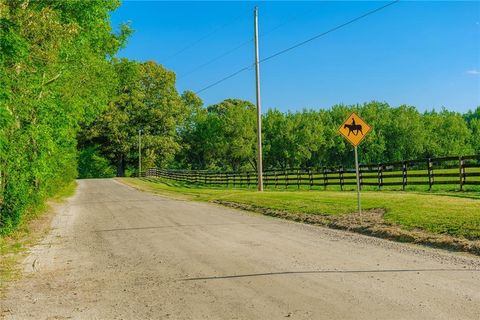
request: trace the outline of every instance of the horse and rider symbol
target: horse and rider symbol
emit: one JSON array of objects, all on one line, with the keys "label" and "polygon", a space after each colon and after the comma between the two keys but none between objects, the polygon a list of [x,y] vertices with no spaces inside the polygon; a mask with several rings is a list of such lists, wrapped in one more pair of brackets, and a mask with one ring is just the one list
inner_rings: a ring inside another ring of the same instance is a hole
[{"label": "horse and rider symbol", "polygon": [[363,136],[362,125],[358,124],[356,124],[355,120],[352,116],[352,123],[350,124],[344,124],[344,129],[348,129],[348,133],[347,136],[350,136],[350,134],[357,136],[360,132]]}]

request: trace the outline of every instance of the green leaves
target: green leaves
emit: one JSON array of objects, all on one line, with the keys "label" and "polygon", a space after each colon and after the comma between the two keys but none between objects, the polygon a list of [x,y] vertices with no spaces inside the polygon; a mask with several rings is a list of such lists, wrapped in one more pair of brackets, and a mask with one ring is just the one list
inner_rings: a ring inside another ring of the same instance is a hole
[{"label": "green leaves", "polygon": [[76,177],[76,137],[80,125],[91,123],[106,107],[110,96],[116,86],[116,79],[108,57],[114,54],[123,44],[129,29],[124,27],[115,35],[111,30],[109,12],[118,6],[118,2],[113,0],[91,1],[45,1],[0,1],[0,163],[2,195],[0,211],[0,232],[18,224],[26,213],[42,203],[45,198],[53,194]]},{"label": "green leaves", "polygon": [[174,155],[180,150],[178,131],[186,122],[190,114],[200,101],[193,93],[185,93],[183,99],[178,93],[175,87],[175,74],[162,66],[150,61],[141,63],[124,59],[119,60],[113,59],[112,64],[116,74],[117,84],[107,109],[96,119],[92,125],[86,127],[80,136],[81,148],[85,148],[90,145],[98,145],[99,152],[117,167],[117,175],[123,176],[127,170],[136,170],[138,161],[138,148],[139,130],[141,130],[142,148],[142,158],[145,167],[162,166],[173,160]]},{"label": "green leaves", "polygon": [[183,151],[178,155],[177,160],[182,164],[193,168],[204,169],[227,168],[236,170],[246,167],[250,168],[255,167],[256,120],[256,115],[255,106],[247,101],[235,99],[229,99],[205,109],[200,109],[199,106],[200,101],[195,99],[189,99],[195,101],[192,103],[194,107],[190,109],[193,113],[188,126],[181,133]]}]

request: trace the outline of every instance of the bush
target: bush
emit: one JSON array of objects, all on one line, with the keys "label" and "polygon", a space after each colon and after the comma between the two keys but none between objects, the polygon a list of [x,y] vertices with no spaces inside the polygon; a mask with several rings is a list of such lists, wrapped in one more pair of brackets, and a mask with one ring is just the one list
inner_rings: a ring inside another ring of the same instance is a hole
[{"label": "bush", "polygon": [[79,175],[77,176],[81,179],[88,178],[110,178],[115,176],[115,170],[110,164],[108,160],[100,155],[96,147],[92,146],[79,152],[78,171]]}]

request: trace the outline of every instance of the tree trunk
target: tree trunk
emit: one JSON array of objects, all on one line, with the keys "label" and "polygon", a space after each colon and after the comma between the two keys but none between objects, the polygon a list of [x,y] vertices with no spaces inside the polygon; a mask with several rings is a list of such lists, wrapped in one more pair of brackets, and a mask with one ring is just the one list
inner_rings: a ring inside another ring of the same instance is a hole
[{"label": "tree trunk", "polygon": [[117,177],[124,177],[125,175],[125,165],[124,161],[123,154],[121,154],[117,156]]}]

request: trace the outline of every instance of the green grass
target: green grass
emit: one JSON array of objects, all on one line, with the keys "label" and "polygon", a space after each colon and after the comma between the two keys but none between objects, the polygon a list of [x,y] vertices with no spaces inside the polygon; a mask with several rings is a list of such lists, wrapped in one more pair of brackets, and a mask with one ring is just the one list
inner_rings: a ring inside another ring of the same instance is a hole
[{"label": "green grass", "polygon": [[[418,229],[437,234],[444,234],[476,240],[480,240],[480,192],[443,192],[439,193],[388,191],[363,191],[362,196],[362,208],[367,209],[382,208],[386,210],[385,219],[388,222],[409,230]],[[121,180],[129,184],[150,191],[191,200],[206,201],[220,200],[252,205],[260,207],[287,211],[294,213],[333,215],[352,213],[356,211],[356,192],[349,191],[283,190],[268,190],[260,193],[253,190],[210,188],[160,179],[143,179],[127,178]]]}]

